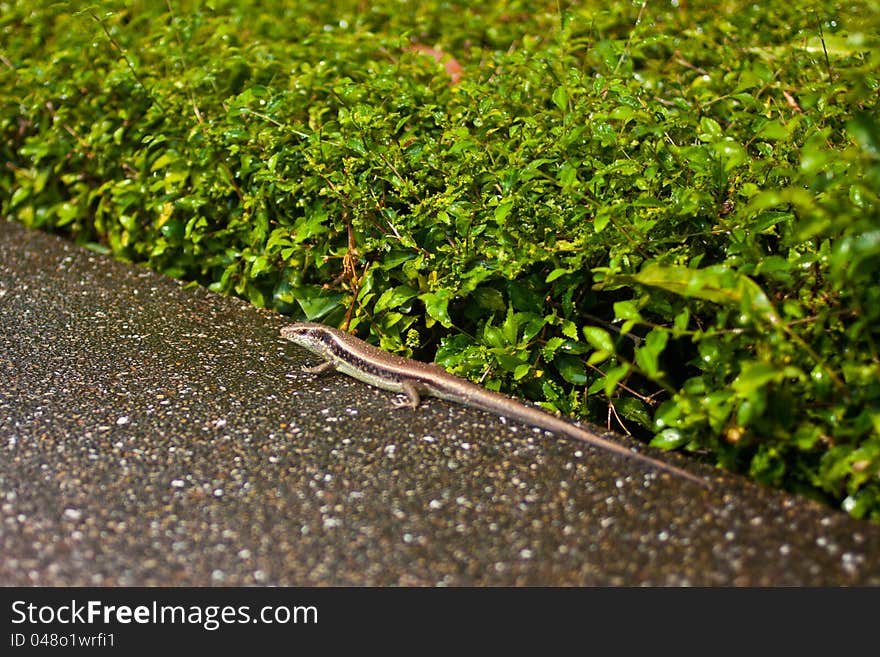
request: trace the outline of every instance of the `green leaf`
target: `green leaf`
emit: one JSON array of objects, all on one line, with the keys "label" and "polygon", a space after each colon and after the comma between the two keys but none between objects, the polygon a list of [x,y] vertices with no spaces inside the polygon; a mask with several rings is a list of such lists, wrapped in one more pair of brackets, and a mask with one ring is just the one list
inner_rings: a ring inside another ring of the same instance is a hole
[{"label": "green leaf", "polygon": [[513,208],[513,200],[504,200],[495,208],[494,217],[495,222],[499,224],[503,224]]},{"label": "green leaf", "polygon": [[596,349],[602,351],[610,353],[614,353],[615,350],[614,343],[609,333],[604,329],[593,326],[584,326],[582,331],[587,342]]},{"label": "green leaf", "polygon": [[561,110],[566,110],[568,103],[568,93],[567,89],[563,86],[558,86],[554,91],[551,97],[554,104]]},{"label": "green leaf", "polygon": [[522,379],[528,375],[531,371],[531,364],[524,363],[516,366],[514,370],[513,378],[518,381]]},{"label": "green leaf", "polygon": [[749,161],[748,154],[742,145],[732,140],[726,139],[716,142],[713,146],[716,155],[723,163],[725,172],[728,172],[737,167]]},{"label": "green leaf", "polygon": [[657,434],[650,442],[650,446],[666,450],[674,450],[684,445],[688,442],[680,430],[668,428]]},{"label": "green leaf", "polygon": [[619,320],[630,320],[638,322],[644,321],[635,302],[631,300],[615,302],[613,306],[615,318]]},{"label": "green leaf", "polygon": [[723,137],[723,133],[720,126],[716,120],[705,116],[700,119],[700,126],[701,132],[699,136],[702,141],[713,142]]},{"label": "green leaf", "polygon": [[558,349],[566,342],[563,338],[556,336],[550,338],[542,348],[542,357],[546,360],[552,360]]},{"label": "green leaf", "polygon": [[614,353],[609,351],[601,350],[593,350],[588,357],[587,362],[590,365],[598,365],[608,360]]},{"label": "green leaf", "polygon": [[521,317],[519,314],[514,313],[513,308],[509,307],[505,319],[501,326],[503,337],[506,344],[513,345],[517,343],[519,328],[519,324]]},{"label": "green leaf", "polygon": [[651,417],[647,406],[640,400],[633,397],[623,397],[614,401],[614,405],[618,414],[629,420],[633,421],[644,427],[650,426],[651,422]]},{"label": "green leaf", "polygon": [[580,359],[571,356],[563,355],[557,355],[555,362],[563,379],[569,383],[578,386],[584,386],[587,382],[586,370]]},{"label": "green leaf", "polygon": [[545,279],[545,282],[548,283],[552,282],[565,275],[570,272],[566,269],[562,268],[556,268],[549,273]]},{"label": "green leaf", "polygon": [[606,371],[604,381],[604,393],[609,399],[613,396],[620,381],[630,373],[631,369],[628,364],[622,364],[622,365],[612,368]]},{"label": "green leaf", "polygon": [[847,123],[847,131],[857,143],[864,153],[875,160],[880,160],[880,122],[877,121],[876,117],[863,111],[857,111],[854,118]]},{"label": "green leaf", "polygon": [[483,328],[483,341],[491,347],[495,349],[503,349],[508,346],[505,342],[503,337],[503,333],[500,328],[492,325],[490,321],[487,321]]},{"label": "green leaf", "polygon": [[643,346],[639,347],[635,352],[636,362],[646,375],[652,378],[659,378],[661,374],[659,367],[659,358],[668,343],[669,335],[667,331],[660,329],[653,329],[647,336]]},{"label": "green leaf", "polygon": [[376,313],[389,309],[397,308],[417,295],[418,291],[408,286],[402,285],[385,290],[375,303],[373,308]]},{"label": "green leaf", "polygon": [[475,288],[472,294],[473,302],[478,306],[490,311],[502,311],[506,310],[506,306],[503,294],[498,289],[482,286]]},{"label": "green leaf", "polygon": [[418,298],[424,302],[427,314],[432,319],[438,322],[445,327],[449,327],[453,324],[448,311],[448,306],[451,294],[447,293],[427,293],[421,294]]},{"label": "green leaf", "polygon": [[686,331],[688,327],[690,319],[690,310],[686,307],[674,317],[674,330],[676,334],[680,334]]},{"label": "green leaf", "polygon": [[343,295],[338,294],[323,294],[313,296],[297,298],[296,300],[306,317],[310,321],[317,321],[331,312],[336,308]]},{"label": "green leaf", "polygon": [[778,120],[769,120],[757,132],[756,137],[760,139],[764,139],[772,141],[776,141],[788,139],[789,135],[789,130]]},{"label": "green leaf", "polygon": [[577,327],[575,323],[569,320],[564,320],[561,327],[562,333],[567,337],[573,340],[577,340],[578,336]]},{"label": "green leaf", "polygon": [[[261,255],[254,258],[251,264],[250,271],[250,276],[254,278],[272,270],[273,265],[266,256]],[[256,294],[255,290],[252,294]]]},{"label": "green leaf", "polygon": [[733,389],[741,396],[746,397],[750,396],[754,391],[764,387],[767,383],[779,381],[784,374],[774,363],[750,361],[742,364],[740,373],[732,384]]},{"label": "green leaf", "polygon": [[610,208],[600,208],[595,217],[593,223],[593,229],[596,234],[601,233],[607,226],[611,218],[611,212]]},{"label": "green leaf", "polygon": [[150,168],[150,171],[153,172],[165,167],[173,162],[178,158],[170,153],[164,153],[154,161]]},{"label": "green leaf", "polygon": [[774,324],[780,323],[780,319],[766,295],[754,281],[723,266],[716,266],[703,269],[693,269],[677,266],[664,266],[652,263],[633,275],[614,277],[618,281],[629,281],[648,286],[660,288],[684,297],[703,299],[727,306],[738,306],[751,315],[755,315]]}]

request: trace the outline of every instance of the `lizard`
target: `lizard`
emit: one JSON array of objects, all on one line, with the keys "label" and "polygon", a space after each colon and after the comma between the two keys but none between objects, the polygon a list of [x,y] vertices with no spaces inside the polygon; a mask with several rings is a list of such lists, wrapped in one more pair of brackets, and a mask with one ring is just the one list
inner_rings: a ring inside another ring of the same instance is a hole
[{"label": "lizard", "polygon": [[643,465],[707,486],[706,480],[670,464],[637,452],[549,413],[473,383],[448,372],[437,364],[418,361],[384,351],[344,331],[314,322],[298,322],[281,328],[281,336],[323,358],[324,362],[312,367],[302,367],[305,372],[316,374],[338,371],[370,385],[407,396],[406,400],[394,399],[393,406],[418,408],[422,396],[431,396],[504,417],[557,434],[561,434],[615,454],[633,459]]}]

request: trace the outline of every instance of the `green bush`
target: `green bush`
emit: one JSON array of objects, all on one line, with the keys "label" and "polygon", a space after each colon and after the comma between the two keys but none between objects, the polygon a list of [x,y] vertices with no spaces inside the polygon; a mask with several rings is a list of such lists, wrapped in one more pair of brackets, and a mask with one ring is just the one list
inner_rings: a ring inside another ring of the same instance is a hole
[{"label": "green bush", "polygon": [[[684,448],[758,480],[821,497],[859,517],[880,518],[880,128],[877,120],[880,16],[876,2],[659,3],[459,2],[297,2],[39,3],[5,2],[0,17],[0,105],[2,214],[30,226],[63,233],[83,244],[297,317],[349,326],[388,349],[435,359],[449,369],[564,412],[605,421],[665,448]],[[434,49],[461,67],[460,82],[416,44]]]}]

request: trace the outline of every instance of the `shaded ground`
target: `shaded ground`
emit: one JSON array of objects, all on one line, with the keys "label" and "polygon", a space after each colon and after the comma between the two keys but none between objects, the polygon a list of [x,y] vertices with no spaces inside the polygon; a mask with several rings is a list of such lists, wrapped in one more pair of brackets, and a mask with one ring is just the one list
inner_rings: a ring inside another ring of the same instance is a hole
[{"label": "shaded ground", "polygon": [[672,456],[666,457],[712,479],[711,490],[647,471],[612,456],[478,412],[431,399],[417,410],[392,409],[388,395],[342,376],[318,378],[298,370],[315,359],[277,335],[286,318],[94,254],[53,237],[0,222],[0,585],[316,585],[320,584],[581,585],[757,585],[880,584],[880,529],[809,501],[757,486]]}]

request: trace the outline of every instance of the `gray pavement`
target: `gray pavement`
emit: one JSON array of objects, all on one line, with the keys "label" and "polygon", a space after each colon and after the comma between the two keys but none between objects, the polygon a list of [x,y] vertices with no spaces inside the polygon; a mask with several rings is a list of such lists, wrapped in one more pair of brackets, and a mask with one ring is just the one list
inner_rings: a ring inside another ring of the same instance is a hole
[{"label": "gray pavement", "polygon": [[84,250],[65,241],[0,220],[0,585],[880,585],[880,528],[809,501],[720,473],[676,455],[665,457],[710,479],[711,489],[646,471],[634,464],[570,441],[434,399],[416,410],[391,408],[390,395],[342,376],[316,377],[299,371],[315,358],[277,336],[285,318]]}]

